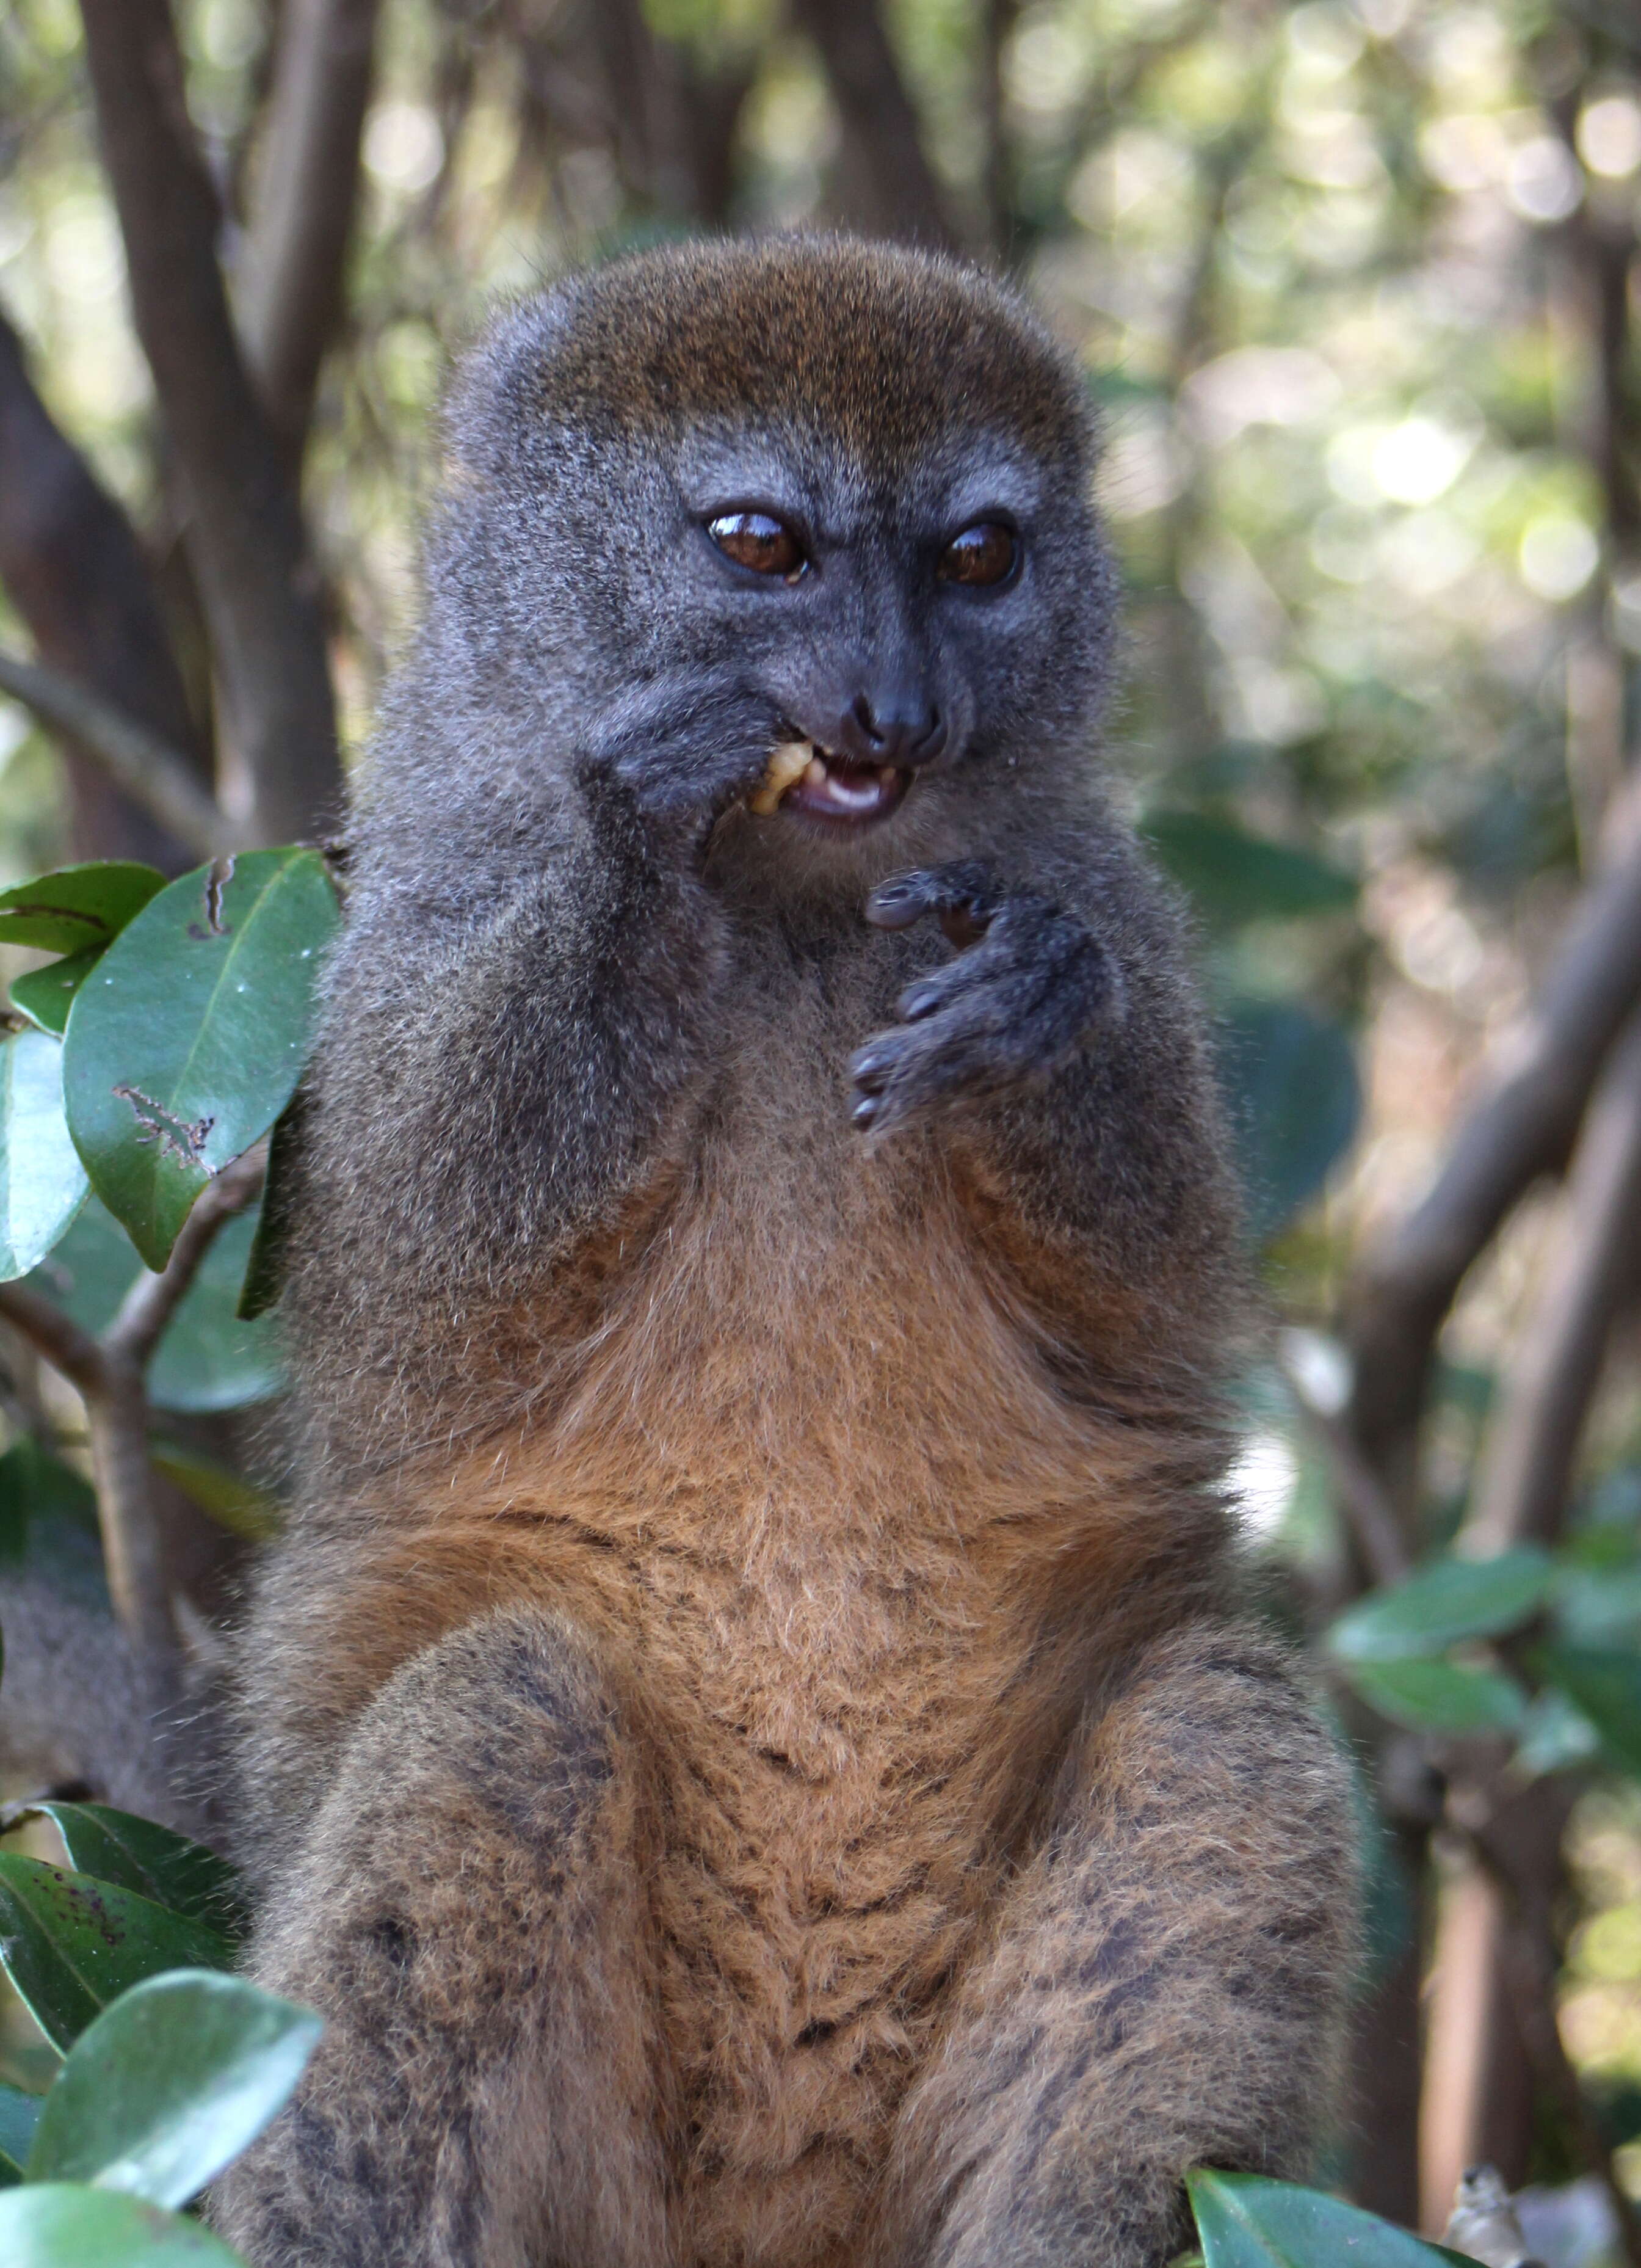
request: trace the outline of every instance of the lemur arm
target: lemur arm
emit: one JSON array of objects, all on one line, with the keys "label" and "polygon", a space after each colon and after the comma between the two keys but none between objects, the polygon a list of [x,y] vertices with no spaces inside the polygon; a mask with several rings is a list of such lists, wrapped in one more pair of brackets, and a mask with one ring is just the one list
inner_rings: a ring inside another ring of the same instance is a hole
[{"label": "lemur arm", "polygon": [[413,929],[386,902],[366,903],[354,922],[334,990],[318,1080],[321,1138],[334,1155],[335,1184],[364,1187],[377,1232],[435,1242],[475,1272],[491,1273],[515,1253],[539,1260],[600,1220],[641,1178],[711,1044],[706,1005],[723,966],[725,924],[718,906],[688,870],[651,858],[635,817],[613,803],[492,909]]},{"label": "lemur arm", "polygon": [[665,1187],[671,1160],[687,1146],[691,1103],[717,1044],[710,1007],[727,957],[725,917],[688,859],[658,854],[641,813],[611,787],[524,872],[473,866],[493,901],[405,907],[392,858],[372,850],[330,982],[321,1045],[310,1079],[296,1172],[286,1307],[297,1350],[324,1349],[305,1374],[315,1451],[328,1439],[372,1442],[367,1461],[415,1453],[419,1411],[454,1382],[494,1319],[524,1307],[543,1265],[569,1264]]}]

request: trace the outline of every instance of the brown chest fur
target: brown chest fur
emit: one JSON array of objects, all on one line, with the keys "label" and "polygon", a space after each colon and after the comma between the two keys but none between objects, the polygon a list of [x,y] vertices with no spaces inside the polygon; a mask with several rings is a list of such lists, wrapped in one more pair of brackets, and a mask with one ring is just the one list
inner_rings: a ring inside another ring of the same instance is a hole
[{"label": "brown chest fur", "polygon": [[771,1035],[681,1177],[585,1270],[573,1335],[511,1340],[512,1362],[546,1380],[504,1435],[428,1485],[403,1474],[372,1506],[370,1570],[335,1607],[355,1635],[319,1707],[340,1723],[413,1647],[497,1601],[537,1596],[598,1638],[645,1754],[644,1836],[665,2102],[683,2212],[700,2262],[833,2260],[880,2164],[892,2109],[926,2053],[946,1983],[975,1940],[1100,1651],[1116,1649],[1162,1528],[1178,1530],[1177,1471],[1164,1433],[1074,1403],[1057,1384],[1009,1257],[983,1233],[929,1148],[906,1143],[873,1158],[832,1130],[791,1134],[779,1039]]}]

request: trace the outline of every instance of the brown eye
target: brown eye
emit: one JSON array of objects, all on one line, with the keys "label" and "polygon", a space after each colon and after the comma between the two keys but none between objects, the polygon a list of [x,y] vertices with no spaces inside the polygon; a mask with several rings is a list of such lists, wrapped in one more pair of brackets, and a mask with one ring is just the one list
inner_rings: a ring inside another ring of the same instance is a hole
[{"label": "brown eye", "polygon": [[970,586],[995,585],[1005,580],[1013,571],[1019,555],[1019,541],[1012,530],[999,522],[978,522],[960,532],[944,549],[936,571],[942,580]]},{"label": "brown eye", "polygon": [[708,522],[708,533],[718,549],[735,563],[757,572],[795,581],[808,564],[802,546],[791,530],[770,515],[753,511],[722,514]]}]

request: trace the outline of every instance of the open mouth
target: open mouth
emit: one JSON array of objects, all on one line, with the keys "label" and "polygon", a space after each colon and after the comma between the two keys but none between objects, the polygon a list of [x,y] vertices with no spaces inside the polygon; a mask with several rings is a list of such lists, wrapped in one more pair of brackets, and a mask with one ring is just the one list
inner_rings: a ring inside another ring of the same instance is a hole
[{"label": "open mouth", "polygon": [[910,783],[910,772],[897,766],[862,764],[823,750],[813,742],[792,743],[776,753],[785,780],[774,769],[766,791],[767,808],[793,812],[835,825],[857,827],[887,817],[903,799]]}]

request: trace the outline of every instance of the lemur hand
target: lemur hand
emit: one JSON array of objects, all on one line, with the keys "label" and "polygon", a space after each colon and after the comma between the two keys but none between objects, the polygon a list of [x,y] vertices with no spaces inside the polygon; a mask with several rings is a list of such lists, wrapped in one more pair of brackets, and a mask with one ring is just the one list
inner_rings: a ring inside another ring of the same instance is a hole
[{"label": "lemur hand", "polygon": [[879,886],[867,902],[866,919],[882,929],[904,930],[931,912],[959,954],[949,964],[909,986],[896,1005],[903,1023],[873,1036],[851,1061],[851,1076],[857,1094],[851,1117],[860,1130],[879,1135],[959,1101],[997,1093],[1049,1076],[1096,1029],[1122,1015],[1122,980],[1108,951],[1081,918],[1033,892],[1006,893],[984,861],[967,860],[901,875]]},{"label": "lemur hand", "polygon": [[675,693],[672,698],[646,703],[578,767],[578,780],[596,822],[636,834],[652,858],[700,860],[717,821],[761,784],[782,729],[773,710],[702,693],[692,702]]}]

